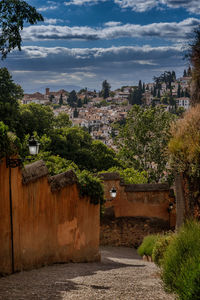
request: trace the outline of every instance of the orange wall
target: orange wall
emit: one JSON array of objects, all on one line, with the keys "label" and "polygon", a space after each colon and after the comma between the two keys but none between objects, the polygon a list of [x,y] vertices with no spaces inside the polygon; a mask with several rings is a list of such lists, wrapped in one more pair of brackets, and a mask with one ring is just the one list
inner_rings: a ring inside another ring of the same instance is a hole
[{"label": "orange wall", "polygon": [[[170,198],[169,193],[169,189],[158,190],[159,188],[152,191],[147,190],[139,191],[126,191],[126,185],[120,184],[120,180],[110,179],[112,180],[105,180],[104,183],[105,198],[107,199],[105,206],[106,208],[113,207],[115,217],[156,217],[168,221],[169,219],[169,215],[168,211],[169,203],[174,200]],[[117,194],[116,198],[112,199],[109,192],[113,186],[117,189]],[[174,226],[175,220],[171,212],[171,226]]]},{"label": "orange wall", "polygon": [[[89,198],[80,198],[77,184],[69,185],[56,192],[52,192],[50,185],[46,176],[27,184],[22,184],[22,174],[19,168],[11,169],[12,173],[13,224],[14,234],[14,263],[15,271],[19,271],[57,262],[69,262],[94,261],[99,259],[99,205],[90,204]],[[11,273],[11,261],[10,226],[8,170],[3,162],[0,166],[0,231],[0,244],[5,246],[0,246],[0,273]]]}]

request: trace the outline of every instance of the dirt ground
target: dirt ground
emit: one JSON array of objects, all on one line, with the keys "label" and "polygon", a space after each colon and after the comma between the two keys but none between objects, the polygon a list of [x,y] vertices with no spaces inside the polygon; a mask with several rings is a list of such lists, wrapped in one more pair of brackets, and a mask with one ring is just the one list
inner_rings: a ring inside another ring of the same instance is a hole
[{"label": "dirt ground", "polygon": [[101,252],[102,261],[98,263],[60,264],[44,267],[40,269],[23,272],[0,278],[0,299],[5,300],[9,299],[20,300],[44,299],[81,300],[96,300],[101,299],[116,300],[121,299],[150,300],[167,299],[171,300],[175,298],[164,291],[159,275],[159,269],[152,263],[142,261],[133,248],[126,248],[102,247]]}]

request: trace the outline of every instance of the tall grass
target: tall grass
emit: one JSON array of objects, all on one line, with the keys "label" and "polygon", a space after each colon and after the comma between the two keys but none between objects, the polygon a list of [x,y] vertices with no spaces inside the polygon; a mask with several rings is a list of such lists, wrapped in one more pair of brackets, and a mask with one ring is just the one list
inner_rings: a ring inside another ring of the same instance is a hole
[{"label": "tall grass", "polygon": [[183,225],[176,237],[172,240],[164,254],[162,279],[169,290],[174,291],[178,294],[181,300],[195,300],[200,299],[200,224],[196,221],[189,221],[184,225]]},{"label": "tall grass", "polygon": [[141,256],[145,255],[148,256],[152,256],[153,249],[157,240],[158,240],[159,236],[160,235],[150,235],[145,237],[144,237],[143,241],[139,248],[138,249],[138,254]]}]

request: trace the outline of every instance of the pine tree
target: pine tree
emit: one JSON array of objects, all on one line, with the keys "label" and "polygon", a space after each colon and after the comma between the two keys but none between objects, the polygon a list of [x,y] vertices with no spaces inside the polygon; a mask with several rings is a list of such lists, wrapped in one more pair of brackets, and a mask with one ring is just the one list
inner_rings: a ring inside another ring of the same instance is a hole
[{"label": "pine tree", "polygon": [[145,83],[143,83],[143,85],[142,92],[145,93]]},{"label": "pine tree", "polygon": [[139,80],[138,87],[139,90],[142,91],[142,84],[141,80]]},{"label": "pine tree", "polygon": [[72,90],[69,95],[67,100],[68,104],[72,107],[75,107],[77,104],[77,100],[78,102],[77,96],[75,90]]},{"label": "pine tree", "polygon": [[187,71],[184,69],[183,77],[187,77]]},{"label": "pine tree", "polygon": [[82,106],[82,102],[80,98],[78,100],[77,107],[81,108]]},{"label": "pine tree", "polygon": [[177,92],[177,97],[180,98],[181,96],[181,87],[179,82]]},{"label": "pine tree", "polygon": [[63,97],[61,93],[59,100],[59,105],[62,106],[63,104]]},{"label": "pine tree", "polygon": [[104,99],[108,98],[109,96],[111,86],[110,85],[107,81],[108,80],[104,80],[102,84],[102,89],[101,94]]},{"label": "pine tree", "polygon": [[77,109],[77,107],[75,107],[73,114],[74,119],[75,118],[78,118],[79,113]]}]

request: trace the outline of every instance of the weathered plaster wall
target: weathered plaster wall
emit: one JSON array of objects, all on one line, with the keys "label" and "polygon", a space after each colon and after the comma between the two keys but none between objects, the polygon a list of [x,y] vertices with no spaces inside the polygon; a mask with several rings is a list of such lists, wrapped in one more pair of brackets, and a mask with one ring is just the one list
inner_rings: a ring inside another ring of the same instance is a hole
[{"label": "weathered plaster wall", "polygon": [[[72,173],[54,176],[49,182],[44,165],[42,172],[38,172],[37,165],[33,172],[29,168],[28,175],[17,168],[11,170],[13,213],[13,228],[14,270],[19,271],[57,262],[69,262],[94,261],[99,259],[99,205],[94,205],[90,203],[90,199],[79,197],[79,192],[75,176]],[[0,221],[0,243],[6,247],[0,247],[0,273],[10,273],[11,258],[10,231],[9,194],[8,188],[9,184],[8,172],[4,163],[0,165],[0,205],[2,217]]]},{"label": "weathered plaster wall", "polygon": [[[106,174],[106,173],[101,175],[104,181],[104,188],[106,201],[105,206],[108,213],[113,214],[116,218],[121,217],[141,217],[158,218],[168,222],[170,217],[170,225],[175,227],[175,211],[171,212],[169,216],[168,208],[170,202],[174,202],[174,198],[171,196],[169,186],[166,184],[138,184],[126,185],[122,183],[118,174],[114,173]],[[115,187],[117,191],[117,197],[112,199],[110,195],[110,191],[112,187]]]}]

